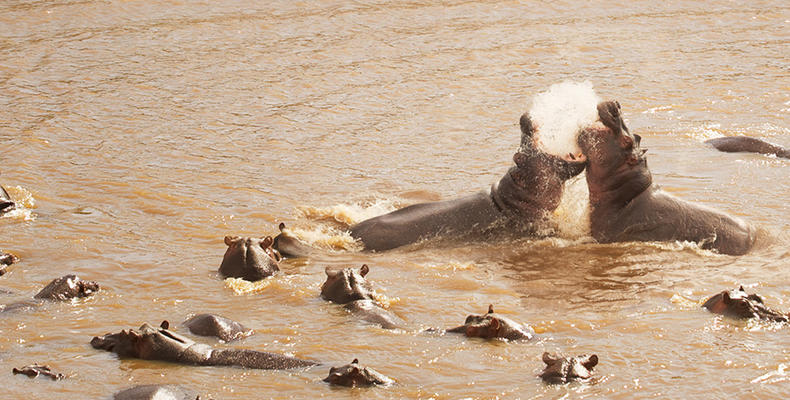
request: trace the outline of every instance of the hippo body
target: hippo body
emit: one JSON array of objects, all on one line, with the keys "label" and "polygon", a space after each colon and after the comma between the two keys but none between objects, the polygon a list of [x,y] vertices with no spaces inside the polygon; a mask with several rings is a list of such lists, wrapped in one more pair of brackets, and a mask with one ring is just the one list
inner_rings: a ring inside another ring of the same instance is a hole
[{"label": "hippo body", "polygon": [[592,368],[598,364],[598,359],[597,355],[584,355],[573,357],[564,357],[546,352],[541,356],[546,366],[540,375],[545,382],[553,384],[563,384],[575,381],[584,381],[590,379],[593,373]]},{"label": "hippo body", "polygon": [[735,290],[723,291],[710,298],[701,306],[714,313],[723,315],[731,318],[742,319],[754,318],[777,322],[788,322],[789,316],[773,310],[765,306],[762,298],[755,294],[747,294],[742,286]]},{"label": "hippo body", "polygon": [[0,305],[0,312],[4,312],[28,310],[38,306],[42,303],[42,300],[59,301],[63,301],[78,298],[82,298],[91,296],[99,290],[99,284],[93,281],[86,281],[73,274],[69,274],[59,278],[56,278],[35,295],[33,300],[23,301],[5,305]]},{"label": "hippo body", "polygon": [[197,393],[189,389],[176,385],[140,385],[117,392],[113,397],[113,400],[196,400],[200,398]]},{"label": "hippo body", "polygon": [[278,252],[272,248],[273,239],[269,236],[260,239],[256,238],[247,238],[226,236],[224,242],[228,247],[218,272],[225,277],[239,278],[250,281],[257,281],[272,275],[279,270],[279,262],[281,258]]},{"label": "hippo body", "polygon": [[16,205],[11,199],[9,195],[5,189],[0,185],[0,215],[15,209]]},{"label": "hippo body", "polygon": [[139,330],[123,330],[119,333],[105,335],[101,337],[95,337],[91,340],[91,344],[94,348],[114,352],[121,357],[130,357],[148,360],[158,360],[190,365],[207,366],[234,366],[257,369],[287,369],[300,368],[316,365],[315,362],[277,354],[245,349],[216,349],[208,345],[197,343],[166,328],[166,323],[160,328],[155,328],[146,323],[141,326]]},{"label": "hippo body", "polygon": [[61,373],[57,373],[53,372],[49,366],[45,365],[34,364],[19,368],[13,368],[13,374],[21,374],[33,378],[40,376],[47,377],[53,380],[60,380],[66,377]]},{"label": "hippo body", "polygon": [[756,236],[753,228],[744,221],[708,207],[687,202],[662,191],[654,184],[644,156],[645,150],[640,149],[641,138],[637,135],[631,135],[622,119],[619,102],[605,102],[598,105],[599,117],[604,126],[595,126],[584,129],[578,137],[579,144],[588,161],[586,176],[589,190],[591,212],[590,219],[592,236],[601,243],[633,241],[683,241],[696,242],[703,248],[716,250],[721,253],[736,255],[744,254],[752,247]]},{"label": "hippo body", "polygon": [[201,336],[213,336],[225,342],[228,342],[246,337],[252,335],[253,331],[245,327],[239,323],[224,317],[211,314],[198,314],[184,322],[183,325],[187,327],[191,333]]},{"label": "hippo body", "polygon": [[467,317],[463,325],[453,328],[447,330],[447,332],[457,333],[461,333],[469,337],[476,337],[486,339],[490,339],[497,338],[509,340],[529,340],[533,338],[534,334],[534,330],[527,325],[518,323],[510,319],[494,313],[493,305],[489,305],[488,313],[483,315],[472,314]]},{"label": "hippo body", "polygon": [[725,152],[750,152],[776,156],[790,159],[790,149],[756,138],[743,136],[735,137],[721,137],[707,140],[706,142],[718,150]]},{"label": "hippo body", "polygon": [[8,266],[19,261],[18,257],[10,253],[0,251],[0,276],[4,275]]},{"label": "hippo body", "polygon": [[356,316],[368,322],[381,326],[385,329],[397,329],[403,326],[403,321],[398,317],[385,309],[375,300],[373,287],[365,278],[370,269],[367,265],[363,265],[358,272],[350,267],[337,271],[326,268],[327,279],[321,287],[321,298],[342,305]]},{"label": "hippo body", "polygon": [[372,369],[365,367],[361,367],[358,363],[358,359],[354,359],[351,363],[338,367],[331,367],[329,374],[323,381],[334,385],[353,387],[364,387],[376,385],[389,385],[394,383],[391,379],[380,373]]}]

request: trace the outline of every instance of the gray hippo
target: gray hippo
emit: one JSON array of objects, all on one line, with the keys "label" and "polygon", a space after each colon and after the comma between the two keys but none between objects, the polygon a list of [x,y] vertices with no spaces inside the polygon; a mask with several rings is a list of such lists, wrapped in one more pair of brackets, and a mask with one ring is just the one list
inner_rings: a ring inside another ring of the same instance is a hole
[{"label": "gray hippo", "polygon": [[394,382],[389,378],[372,369],[365,367],[361,367],[358,363],[358,359],[354,359],[351,363],[338,367],[331,367],[328,375],[323,381],[333,385],[352,387],[363,387],[377,385],[390,385]]},{"label": "gray hippo", "polygon": [[555,384],[564,384],[570,382],[588,380],[593,374],[592,368],[598,364],[598,359],[597,355],[584,355],[573,357],[564,357],[546,352],[544,352],[542,359],[546,365],[545,369],[539,376],[548,383]]},{"label": "gray hippo", "polygon": [[9,195],[5,189],[0,185],[0,215],[13,210],[16,205],[11,199]]},{"label": "gray hippo", "polygon": [[[520,148],[513,156],[514,166],[488,190],[452,200],[415,204],[383,215],[368,219],[350,227],[351,236],[360,241],[367,251],[383,251],[426,240],[438,238],[460,240],[478,240],[501,234],[518,236],[535,235],[547,226],[549,213],[558,207],[563,191],[563,185],[566,180],[581,173],[586,165],[582,155],[554,156],[540,150],[536,144],[535,127],[527,114],[523,114],[520,121],[522,135]],[[293,238],[275,238],[275,246],[283,255],[294,257],[310,255],[310,251]]]},{"label": "gray hippo", "polygon": [[751,137],[739,136],[734,137],[721,137],[707,140],[706,142],[718,150],[725,152],[749,152],[765,154],[790,159],[790,149],[759,139]]},{"label": "gray hippo", "polygon": [[272,275],[279,270],[279,261],[281,261],[281,257],[278,251],[272,248],[273,240],[270,236],[261,239],[255,238],[248,238],[225,236],[224,241],[228,248],[225,253],[220,267],[218,271],[225,277],[241,278],[250,281],[257,281]]},{"label": "gray hippo", "polygon": [[113,396],[113,400],[199,400],[200,396],[195,392],[189,389],[176,385],[167,385],[154,384],[150,385],[141,385],[132,387],[118,392]]},{"label": "gray hippo", "polygon": [[21,368],[13,368],[13,374],[21,374],[33,378],[40,376],[47,377],[53,380],[60,380],[66,377],[61,373],[53,373],[49,366],[36,364],[32,364]]},{"label": "gray hippo", "polygon": [[198,314],[184,322],[183,325],[188,328],[191,333],[201,336],[211,336],[216,337],[224,342],[228,342],[246,337],[252,335],[253,331],[245,327],[239,323],[224,317],[211,314]]},{"label": "gray hippo", "polygon": [[12,254],[0,251],[0,276],[4,275],[8,266],[19,261],[19,258]]},{"label": "gray hippo", "polygon": [[32,308],[41,304],[41,301],[35,301],[40,300],[63,301],[75,298],[82,298],[91,296],[99,290],[99,284],[93,281],[86,281],[81,279],[75,275],[70,274],[53,280],[34,296],[34,301],[27,301],[14,303],[6,305],[0,305],[0,312],[6,312]]},{"label": "gray hippo", "polygon": [[486,339],[500,338],[510,340],[529,340],[533,338],[534,332],[531,327],[525,324],[520,324],[510,319],[494,313],[493,305],[489,305],[488,312],[483,315],[472,314],[467,317],[463,325],[449,329],[445,332],[461,333],[469,337],[476,337]]},{"label": "gray hippo", "polygon": [[591,211],[590,218],[592,236],[600,243],[635,241],[683,241],[696,242],[703,248],[716,250],[722,254],[740,255],[749,251],[755,240],[755,230],[742,220],[713,209],[685,201],[660,190],[653,182],[645,155],[646,150],[640,148],[640,136],[631,134],[622,119],[619,102],[609,101],[598,104],[599,124],[582,130],[578,137],[578,143],[587,159],[587,179]]},{"label": "gray hippo", "polygon": [[392,313],[384,309],[374,298],[374,291],[371,284],[365,278],[369,271],[369,267],[365,264],[357,271],[351,268],[347,268],[340,270],[332,270],[327,267],[325,271],[327,278],[321,288],[321,297],[334,303],[341,304],[355,315],[368,322],[379,325],[385,329],[398,329],[403,325],[403,321]]},{"label": "gray hippo", "polygon": [[735,290],[725,290],[709,298],[703,305],[703,307],[714,313],[737,319],[743,319],[754,318],[777,322],[788,322],[789,316],[773,310],[764,305],[763,299],[759,296],[755,294],[747,294],[742,286]]},{"label": "gray hippo", "polygon": [[137,330],[131,329],[115,333],[93,338],[90,343],[94,348],[114,352],[121,357],[129,357],[150,360],[158,360],[190,365],[205,366],[234,366],[257,369],[288,369],[309,367],[318,364],[314,362],[278,354],[246,349],[217,349],[205,344],[197,343],[170,330],[165,322],[161,328],[155,328],[146,323]]}]

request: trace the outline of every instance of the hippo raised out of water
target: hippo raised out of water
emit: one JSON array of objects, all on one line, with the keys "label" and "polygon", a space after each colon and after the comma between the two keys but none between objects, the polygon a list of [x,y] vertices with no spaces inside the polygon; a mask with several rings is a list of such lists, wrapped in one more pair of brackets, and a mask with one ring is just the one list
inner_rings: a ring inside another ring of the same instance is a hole
[{"label": "hippo raised out of water", "polygon": [[[383,251],[425,240],[437,238],[463,240],[480,240],[496,235],[535,235],[548,226],[548,215],[559,206],[565,180],[582,173],[585,166],[583,156],[570,154],[565,157],[552,156],[537,147],[538,138],[534,137],[535,127],[528,115],[524,113],[520,120],[522,134],[520,149],[513,155],[514,166],[488,190],[452,200],[416,204],[360,222],[350,228],[351,236],[360,241],[367,251]],[[309,250],[289,238],[276,239],[276,247],[285,256],[309,256]]]},{"label": "hippo raised out of water", "polygon": [[532,328],[525,324],[520,324],[510,319],[494,313],[493,305],[489,305],[488,312],[483,315],[472,314],[467,317],[463,325],[449,329],[445,332],[462,333],[469,337],[475,337],[487,339],[499,338],[510,340],[530,340],[534,335]]},{"label": "hippo raised out of water", "polygon": [[278,354],[246,349],[217,349],[205,344],[197,343],[168,329],[168,324],[163,323],[161,328],[155,328],[146,323],[137,330],[131,329],[115,333],[93,338],[90,343],[94,348],[114,352],[121,357],[129,357],[150,360],[158,360],[190,365],[207,366],[234,366],[257,369],[286,369],[301,368],[316,365],[315,362]]},{"label": "hippo raised out of water", "polygon": [[225,277],[241,278],[250,281],[257,281],[272,275],[279,270],[279,261],[281,261],[281,257],[278,251],[272,248],[273,240],[270,236],[263,238],[250,238],[225,236],[224,241],[228,248],[225,253],[220,267],[218,271]]},{"label": "hippo raised out of water", "polygon": [[322,381],[335,385],[351,387],[361,387],[377,385],[389,385],[394,383],[391,379],[380,373],[370,368],[359,366],[358,359],[354,359],[351,363],[338,367],[331,367],[328,376]]},{"label": "hippo raised out of water", "polygon": [[600,124],[585,128],[579,135],[577,141],[587,159],[587,179],[591,211],[590,218],[592,236],[601,243],[633,241],[683,241],[696,242],[704,249],[713,249],[725,254],[738,255],[747,253],[755,241],[755,231],[750,225],[741,220],[714,209],[684,201],[661,190],[654,184],[645,156],[646,150],[640,148],[640,136],[631,134],[623,121],[618,102],[609,101],[598,104]]},{"label": "hippo raised out of water", "polygon": [[70,299],[88,297],[92,295],[99,290],[99,284],[93,281],[86,281],[81,279],[75,275],[70,274],[53,280],[34,296],[35,301],[27,301],[14,303],[6,305],[0,305],[0,312],[12,311],[31,308],[41,304],[40,300],[64,301]]},{"label": "hippo raised out of water", "polygon": [[773,310],[764,305],[763,299],[756,294],[747,294],[742,286],[735,290],[725,290],[709,298],[702,306],[712,312],[717,314],[721,314],[728,317],[742,319],[755,318],[777,322],[788,322],[789,316]]},{"label": "hippo raised out of water", "polygon": [[790,149],[756,138],[743,136],[737,136],[735,137],[720,137],[707,140],[706,142],[722,152],[750,152],[776,156],[790,159]]},{"label": "hippo raised out of water", "polygon": [[16,205],[11,199],[9,195],[5,189],[0,185],[0,215],[13,210]]},{"label": "hippo raised out of water", "polygon": [[211,336],[216,337],[224,342],[228,342],[246,337],[253,334],[253,330],[247,328],[237,322],[224,317],[211,314],[197,314],[186,321],[182,324],[188,328],[191,333],[200,336]]},{"label": "hippo raised out of water", "polygon": [[371,284],[365,278],[369,271],[369,267],[365,264],[357,271],[351,268],[346,268],[339,270],[332,270],[327,267],[325,271],[327,279],[323,284],[321,290],[321,297],[334,303],[341,304],[355,315],[366,321],[379,325],[386,329],[398,329],[403,325],[403,321],[392,313],[384,309],[374,298],[374,291]]},{"label": "hippo raised out of water", "polygon": [[539,376],[548,383],[555,384],[562,384],[575,381],[583,381],[589,379],[593,374],[592,368],[598,364],[598,359],[597,355],[584,355],[572,357],[565,357],[550,353],[544,352],[542,359],[546,365],[545,369]]}]

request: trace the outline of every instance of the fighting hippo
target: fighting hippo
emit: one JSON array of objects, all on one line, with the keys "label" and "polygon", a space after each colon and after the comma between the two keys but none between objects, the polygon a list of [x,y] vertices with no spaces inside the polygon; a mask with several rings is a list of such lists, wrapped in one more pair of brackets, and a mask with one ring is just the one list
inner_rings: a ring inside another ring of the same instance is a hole
[{"label": "fighting hippo", "polygon": [[272,248],[273,240],[270,236],[261,239],[255,238],[248,238],[225,236],[224,241],[228,248],[225,253],[220,267],[218,271],[225,277],[241,278],[250,281],[257,281],[272,275],[279,270],[279,261],[281,261],[281,257],[278,251]]},{"label": "fighting hippo", "polygon": [[257,369],[286,369],[301,368],[316,365],[315,362],[278,354],[246,349],[217,349],[205,344],[197,343],[168,329],[165,322],[161,328],[155,328],[146,323],[141,326],[139,330],[129,329],[114,334],[109,333],[101,337],[94,337],[90,343],[94,348],[114,352],[121,357],[129,357],[150,360],[158,360],[190,365],[207,366],[234,366]]},{"label": "fighting hippo", "polygon": [[150,385],[141,385],[132,387],[119,392],[113,396],[113,400],[200,400],[200,396],[195,392],[189,389],[176,385],[165,385],[154,384]]},{"label": "fighting hippo", "polygon": [[349,268],[338,270],[332,270],[327,267],[325,271],[327,279],[323,284],[321,290],[321,298],[342,305],[347,309],[364,320],[380,326],[385,329],[398,329],[403,325],[403,321],[392,313],[384,309],[374,298],[375,293],[371,285],[365,278],[369,271],[369,267],[364,263],[359,271]]},{"label": "fighting hippo", "polygon": [[224,317],[211,314],[198,314],[184,322],[183,325],[188,328],[191,333],[201,336],[211,336],[216,337],[224,342],[228,342],[246,337],[252,335],[253,331],[245,327],[239,323]]},{"label": "fighting hippo", "polygon": [[573,357],[564,357],[546,352],[544,352],[542,359],[546,365],[545,369],[539,376],[548,383],[555,384],[563,384],[574,381],[581,381],[588,380],[593,374],[592,368],[598,364],[598,359],[597,355],[584,355]]},{"label": "fighting hippo", "polygon": [[351,363],[338,367],[331,367],[328,376],[322,381],[335,385],[351,387],[361,387],[377,385],[389,385],[393,383],[391,379],[370,368],[359,366],[358,359],[354,359]]},{"label": "fighting hippo", "polygon": [[449,329],[445,332],[462,333],[469,337],[475,337],[487,339],[500,338],[510,340],[531,340],[535,332],[527,324],[520,324],[510,319],[494,313],[493,305],[489,305],[488,312],[483,315],[472,314],[467,317],[463,325]]},{"label": "fighting hippo", "polygon": [[744,221],[707,207],[690,203],[662,191],[654,184],[645,156],[646,150],[640,148],[640,136],[631,134],[622,119],[619,102],[609,101],[598,104],[600,123],[584,129],[578,136],[578,143],[587,159],[586,177],[589,189],[591,234],[600,243],[632,241],[683,241],[696,242],[704,249],[714,249],[723,254],[740,255],[746,253],[753,245],[755,238],[755,230]]},{"label": "fighting hippo", "polygon": [[706,142],[718,150],[725,152],[750,152],[776,156],[790,159],[790,149],[756,138],[741,136],[735,137],[721,137],[707,140]]},{"label": "fighting hippo", "polygon": [[[368,219],[350,227],[351,236],[360,241],[366,251],[384,251],[420,241],[437,238],[461,240],[478,240],[501,234],[521,236],[536,234],[547,226],[549,214],[559,206],[565,180],[582,173],[585,165],[582,155],[560,157],[548,154],[538,148],[538,138],[534,136],[535,127],[528,115],[524,113],[520,120],[522,134],[520,147],[513,157],[514,164],[505,175],[488,190],[452,200],[415,204],[383,215]],[[287,256],[302,256],[299,252],[307,251],[292,239],[277,239],[276,248]],[[288,248],[280,244],[292,246]]]},{"label": "fighting hippo", "polygon": [[703,305],[703,307],[714,313],[723,315],[729,317],[742,319],[755,318],[777,322],[788,322],[789,316],[773,310],[764,305],[762,298],[756,294],[747,294],[742,286],[735,290],[725,290],[709,298]]},{"label": "fighting hippo", "polygon": [[6,273],[6,268],[12,264],[17,262],[20,260],[15,255],[1,251],[0,252],[0,277]]},{"label": "fighting hippo", "polygon": [[25,375],[31,378],[34,378],[39,376],[48,377],[53,380],[60,380],[66,377],[61,373],[54,373],[49,366],[45,365],[34,364],[19,368],[13,368],[13,374],[20,374]]},{"label": "fighting hippo", "polygon": [[13,210],[16,205],[11,199],[9,195],[5,189],[0,185],[0,215]]},{"label": "fighting hippo", "polygon": [[53,280],[34,296],[35,301],[26,301],[14,303],[6,305],[0,305],[0,312],[13,311],[23,309],[29,309],[41,304],[41,300],[63,301],[78,298],[82,298],[91,296],[99,290],[99,284],[93,281],[86,281],[81,279],[75,275],[70,274]]}]

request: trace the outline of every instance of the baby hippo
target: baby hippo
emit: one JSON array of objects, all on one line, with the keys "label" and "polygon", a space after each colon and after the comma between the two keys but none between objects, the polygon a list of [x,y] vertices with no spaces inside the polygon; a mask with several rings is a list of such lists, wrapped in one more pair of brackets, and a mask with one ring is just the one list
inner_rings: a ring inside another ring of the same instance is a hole
[{"label": "baby hippo", "polygon": [[261,239],[255,238],[248,238],[225,236],[224,241],[228,247],[218,272],[225,277],[241,278],[250,281],[257,281],[272,275],[279,270],[279,262],[282,258],[276,249],[272,248],[273,239],[269,236]]},{"label": "baby hippo", "polygon": [[245,327],[239,323],[224,317],[211,314],[198,314],[184,322],[183,325],[187,327],[191,333],[201,336],[214,336],[225,342],[228,342],[246,337],[252,335],[253,331]]},{"label": "baby hippo", "polygon": [[489,305],[488,313],[484,315],[469,315],[466,319],[463,325],[453,328],[447,330],[447,332],[462,333],[469,337],[477,337],[486,339],[499,338],[510,340],[528,340],[532,338],[534,334],[532,328],[525,324],[520,324],[508,318],[495,314],[493,309],[493,305]]},{"label": "baby hippo", "polygon": [[539,376],[548,383],[555,384],[562,384],[574,381],[587,380],[592,376],[592,368],[598,364],[598,359],[597,355],[584,355],[573,357],[562,357],[555,354],[544,352],[542,358],[546,366],[544,370]]},{"label": "baby hippo", "polygon": [[374,298],[374,291],[371,284],[365,278],[369,271],[369,267],[365,264],[357,271],[350,268],[334,271],[327,267],[325,271],[327,278],[321,289],[321,298],[335,303],[344,305],[346,309],[359,316],[364,320],[381,326],[385,329],[398,329],[402,324],[402,320],[382,307]]},{"label": "baby hippo", "polygon": [[761,297],[755,294],[748,295],[742,286],[738,290],[723,291],[709,298],[703,305],[703,307],[714,313],[724,315],[728,317],[741,319],[754,318],[777,322],[788,322],[788,315],[784,315],[765,306]]},{"label": "baby hippo", "polygon": [[323,381],[331,384],[350,387],[363,387],[377,385],[389,385],[393,383],[391,379],[383,375],[372,369],[365,367],[358,366],[358,360],[354,359],[351,363],[338,367],[331,367],[329,374]]}]

